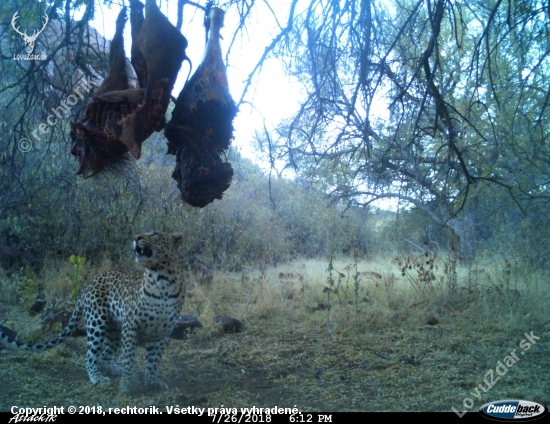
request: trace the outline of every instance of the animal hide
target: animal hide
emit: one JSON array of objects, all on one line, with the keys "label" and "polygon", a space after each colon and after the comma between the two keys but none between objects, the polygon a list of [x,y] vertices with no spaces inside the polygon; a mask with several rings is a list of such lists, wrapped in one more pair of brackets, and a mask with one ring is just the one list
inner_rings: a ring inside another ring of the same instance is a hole
[{"label": "animal hide", "polygon": [[155,131],[160,131],[165,125],[165,115],[175,80],[185,56],[187,40],[168,20],[157,7],[155,0],[146,0],[144,19],[143,14],[143,4],[136,0],[130,0],[130,17],[132,28],[132,62],[138,78],[139,88],[129,88],[125,67],[126,61],[123,43],[123,32],[127,18],[125,6],[121,11],[117,19],[116,32],[112,42],[109,58],[109,72],[103,83],[96,91],[91,103],[87,107],[83,120],[71,125],[71,137],[73,141],[70,154],[78,157],[80,164],[78,174],[83,174],[85,178],[97,174],[106,164],[121,161],[129,151],[138,160],[140,156],[142,143]]},{"label": "animal hide", "polygon": [[178,97],[170,122],[166,125],[165,134],[168,140],[168,153],[176,155],[177,164],[172,176],[177,181],[183,200],[193,206],[203,207],[216,199],[221,199],[224,191],[229,187],[233,175],[233,171],[230,164],[222,161],[220,155],[228,149],[233,135],[232,122],[237,112],[236,106],[229,92],[226,70],[223,62],[220,43],[220,30],[223,26],[224,13],[221,9],[213,7],[209,10],[205,24],[209,31],[205,54],[203,60]]},{"label": "animal hide", "polygon": [[145,88],[147,79],[147,66],[139,45],[138,38],[143,25],[144,17],[143,12],[144,6],[139,0],[130,0],[130,12],[131,34],[132,39],[131,54],[131,62],[136,74],[138,81],[139,88]]},{"label": "animal hide", "polygon": [[[135,44],[133,39],[132,53],[139,70],[135,70],[138,78],[146,81],[144,101],[142,106],[138,107],[135,114],[124,118],[123,125],[130,130],[122,133],[121,138],[135,158],[139,160],[142,142],[150,136],[153,132],[162,130],[165,125],[165,114],[169,103],[172,90],[183,60],[186,59],[185,50],[187,46],[187,39],[169,21],[161,12],[157,6],[155,0],[147,0],[145,7],[145,16]],[[143,70],[143,61],[147,67]],[[140,3],[135,0],[131,3]]]}]

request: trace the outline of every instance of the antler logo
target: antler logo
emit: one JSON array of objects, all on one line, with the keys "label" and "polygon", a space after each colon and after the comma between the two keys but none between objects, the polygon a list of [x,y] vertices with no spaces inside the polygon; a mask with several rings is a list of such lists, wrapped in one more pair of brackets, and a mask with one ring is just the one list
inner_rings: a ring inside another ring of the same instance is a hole
[{"label": "antler logo", "polygon": [[26,31],[22,33],[17,26],[16,28],[16,22],[19,17],[19,11],[16,11],[12,18],[11,24],[14,30],[20,35],[21,35],[25,43],[25,48],[27,53],[30,54],[33,52],[35,46],[35,42],[37,38],[44,30],[49,20],[47,14],[44,15],[45,21],[42,28],[39,30],[34,30],[33,34],[29,36]]}]

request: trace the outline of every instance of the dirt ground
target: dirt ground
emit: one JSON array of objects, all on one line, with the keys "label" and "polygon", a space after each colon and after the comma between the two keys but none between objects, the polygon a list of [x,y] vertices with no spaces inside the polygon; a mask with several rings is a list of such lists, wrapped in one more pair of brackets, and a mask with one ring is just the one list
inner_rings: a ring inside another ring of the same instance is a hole
[{"label": "dirt ground", "polygon": [[[385,326],[372,329],[362,325],[353,335],[327,334],[323,321],[323,311],[319,311],[319,327],[315,331],[293,318],[261,316],[244,320],[244,330],[239,333],[216,332],[205,335],[201,329],[184,340],[173,340],[162,361],[160,376],[171,386],[167,392],[143,392],[130,396],[118,394],[118,377],[109,382],[91,386],[84,367],[85,339],[77,336],[51,351],[40,353],[0,349],[0,411],[7,411],[14,405],[27,407],[85,405],[107,408],[129,406],[145,407],[154,405],[165,411],[166,406],[232,407],[296,407],[301,411],[449,411],[453,407],[463,412],[466,397],[473,400],[473,411],[488,402],[503,399],[524,399],[550,405],[550,326],[547,322],[532,328],[527,317],[521,331],[495,326],[489,328],[461,315],[451,314],[440,316],[438,325],[428,325],[418,320],[397,317]],[[510,361],[512,351],[519,360]],[[143,370],[143,360],[140,356],[140,369]]]}]

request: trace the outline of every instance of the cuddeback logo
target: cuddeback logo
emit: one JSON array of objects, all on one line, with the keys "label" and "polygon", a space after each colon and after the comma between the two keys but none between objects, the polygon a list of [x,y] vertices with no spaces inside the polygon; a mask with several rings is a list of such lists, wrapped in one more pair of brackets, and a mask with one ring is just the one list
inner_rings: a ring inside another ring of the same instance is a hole
[{"label": "cuddeback logo", "polygon": [[523,400],[503,400],[484,404],[479,411],[484,417],[498,421],[507,421],[511,420],[518,421],[527,421],[541,418],[548,413],[548,409],[542,405],[534,402]]},{"label": "cuddeback logo", "polygon": [[23,39],[25,43],[25,48],[27,55],[14,55],[14,60],[44,60],[46,55],[32,55],[35,46],[35,42],[38,37],[44,30],[49,21],[47,14],[44,14],[44,22],[42,28],[39,30],[34,30],[32,35],[28,35],[26,29],[23,33],[16,24],[17,20],[19,17],[19,11],[16,11],[13,16],[11,22],[13,28],[15,32],[19,34]]}]

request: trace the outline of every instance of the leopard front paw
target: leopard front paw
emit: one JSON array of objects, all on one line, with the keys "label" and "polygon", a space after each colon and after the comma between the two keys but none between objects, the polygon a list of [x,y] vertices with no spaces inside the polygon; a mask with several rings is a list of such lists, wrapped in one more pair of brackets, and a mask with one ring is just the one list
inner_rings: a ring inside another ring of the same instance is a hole
[{"label": "leopard front paw", "polygon": [[95,384],[104,382],[108,382],[111,381],[111,378],[103,375],[98,372],[94,373],[90,373],[89,376],[91,383],[95,385]]}]

